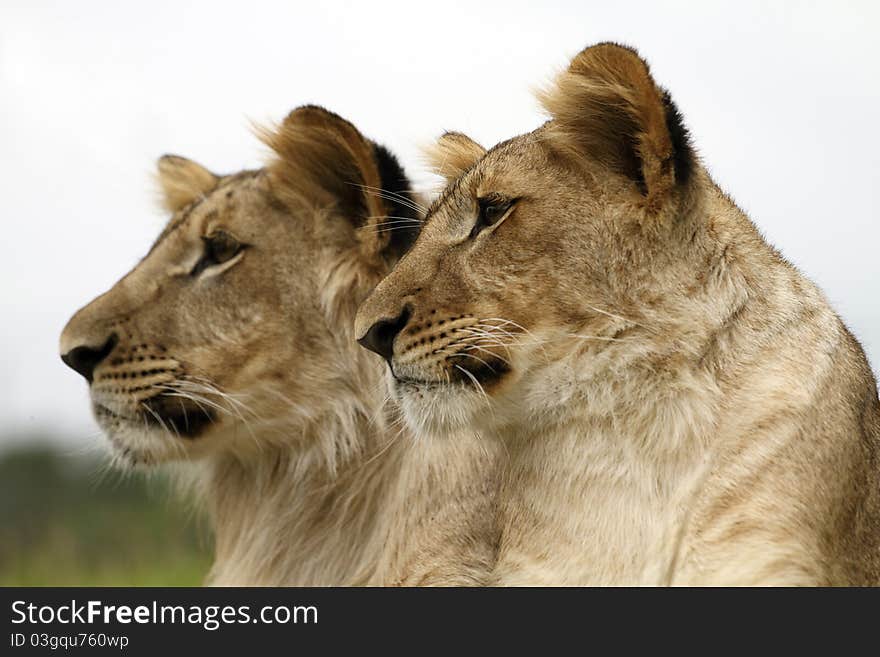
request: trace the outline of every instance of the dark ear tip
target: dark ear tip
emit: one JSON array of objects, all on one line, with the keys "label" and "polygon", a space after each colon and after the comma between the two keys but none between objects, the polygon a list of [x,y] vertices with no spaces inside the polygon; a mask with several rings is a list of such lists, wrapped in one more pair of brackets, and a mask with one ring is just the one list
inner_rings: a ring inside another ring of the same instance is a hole
[{"label": "dark ear tip", "polygon": [[696,159],[690,138],[690,134],[684,122],[683,116],[667,90],[661,89],[661,96],[664,108],[667,129],[673,148],[673,161],[675,177],[675,182],[680,185],[687,183],[692,175]]},{"label": "dark ear tip", "polygon": [[[645,59],[634,48],[614,42],[604,42],[584,49],[572,60],[568,70],[560,76],[555,90],[544,95],[542,99],[552,118],[563,126],[562,137],[572,140],[579,152],[597,156],[610,168],[632,179],[644,195],[652,189],[665,190],[671,185],[682,185],[688,182],[696,166],[696,160],[682,116],[668,94],[656,82]],[[642,157],[658,160],[659,173],[653,174],[644,165]],[[658,139],[645,142],[643,135],[654,134]],[[581,84],[584,79],[599,83],[594,87]],[[584,106],[591,107],[591,112],[584,112]],[[640,143],[645,149],[635,148]]]}]

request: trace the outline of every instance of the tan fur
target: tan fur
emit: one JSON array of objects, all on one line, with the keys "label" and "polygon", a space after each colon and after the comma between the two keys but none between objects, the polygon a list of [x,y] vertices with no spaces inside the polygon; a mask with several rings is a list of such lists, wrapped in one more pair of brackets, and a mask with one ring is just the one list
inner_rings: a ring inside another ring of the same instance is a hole
[{"label": "tan fur", "polygon": [[[318,107],[295,110],[277,129],[262,132],[274,154],[266,169],[218,177],[185,158],[165,157],[159,161],[160,181],[174,215],[151,251],[126,277],[74,316],[61,337],[62,355],[79,346],[98,348],[113,334],[118,342],[95,370],[90,392],[98,421],[110,439],[116,461],[125,466],[151,466],[178,461],[209,514],[215,532],[216,558],[208,582],[222,585],[473,584],[483,582],[495,551],[492,457],[473,437],[426,446],[417,444],[400,424],[395,407],[385,403],[384,365],[355,345],[352,328],[356,307],[396,260],[386,203],[372,146],[351,124]],[[227,262],[192,273],[206,252],[204,238],[221,230],[248,246]],[[186,431],[209,411],[212,421],[191,437]]]},{"label": "tan fur", "polygon": [[[552,120],[534,132],[506,141],[468,163],[432,207],[416,245],[359,309],[356,334],[407,309],[410,319],[394,341],[395,392],[409,421],[420,433],[441,437],[469,425],[503,444],[509,455],[499,498],[500,547],[494,578],[500,584],[845,585],[877,584],[880,579],[880,409],[875,381],[862,350],[818,290],[765,242],[749,219],[718,189],[688,146],[673,107],[635,52],[609,43],[582,51],[543,98]],[[502,219],[471,238],[481,198],[518,199]]]},{"label": "tan fur", "polygon": [[424,155],[436,173],[449,181],[453,181],[461,176],[477,161],[486,154],[486,149],[464,134],[456,132],[446,132],[438,139],[436,143],[424,149]]},{"label": "tan fur", "polygon": [[188,159],[172,155],[165,155],[158,160],[157,167],[157,177],[162,192],[161,199],[164,207],[170,212],[174,213],[216,187],[219,181],[218,177],[200,165]]}]

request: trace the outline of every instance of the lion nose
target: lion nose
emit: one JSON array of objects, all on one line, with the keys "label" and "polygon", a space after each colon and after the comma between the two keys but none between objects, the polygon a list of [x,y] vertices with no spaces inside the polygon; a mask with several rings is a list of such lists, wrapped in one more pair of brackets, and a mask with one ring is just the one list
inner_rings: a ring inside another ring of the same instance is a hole
[{"label": "lion nose", "polygon": [[67,352],[61,355],[62,361],[85,378],[91,384],[95,368],[112,352],[118,341],[117,335],[113,334],[106,341],[103,345],[97,348],[84,345],[74,347]]},{"label": "lion nose", "polygon": [[382,319],[373,324],[368,330],[357,342],[364,347],[380,355],[390,364],[393,354],[393,344],[396,337],[406,325],[411,316],[411,309],[408,304],[395,319]]}]

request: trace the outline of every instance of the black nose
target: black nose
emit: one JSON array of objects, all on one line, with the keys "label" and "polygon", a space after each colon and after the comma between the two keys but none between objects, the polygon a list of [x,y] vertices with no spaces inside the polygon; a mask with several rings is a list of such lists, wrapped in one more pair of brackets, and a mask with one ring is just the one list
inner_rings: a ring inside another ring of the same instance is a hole
[{"label": "black nose", "polygon": [[394,319],[390,320],[386,319],[380,320],[371,326],[365,335],[358,340],[359,344],[383,357],[390,365],[393,354],[393,343],[396,337],[405,326],[410,318],[411,314],[410,306],[406,306],[402,312]]},{"label": "black nose", "polygon": [[112,352],[118,341],[117,337],[114,333],[100,348],[95,348],[87,346],[77,346],[61,356],[64,363],[80,374],[91,384],[95,368]]}]

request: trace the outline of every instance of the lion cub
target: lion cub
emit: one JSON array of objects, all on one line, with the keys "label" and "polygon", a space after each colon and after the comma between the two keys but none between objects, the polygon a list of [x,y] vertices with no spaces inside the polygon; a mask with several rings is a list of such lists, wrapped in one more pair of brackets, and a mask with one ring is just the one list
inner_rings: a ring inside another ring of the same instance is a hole
[{"label": "lion cub", "polygon": [[394,376],[394,390],[411,425],[436,436],[471,425],[504,444],[509,452],[499,499],[500,547],[494,578],[501,584],[862,585],[880,582],[880,412],[876,382],[861,348],[817,288],[767,244],[745,214],[716,186],[692,149],[678,110],[634,50],[603,43],[580,52],[541,99],[551,118],[543,127],[486,150],[461,134],[444,135],[435,155],[450,183],[431,209],[414,247],[360,308],[355,330],[364,345],[386,356]]},{"label": "lion cub", "polygon": [[62,359],[88,380],[94,414],[111,442],[117,462],[144,467],[175,461],[189,461],[214,528],[217,555],[208,581],[220,585],[472,584],[483,582],[494,554],[491,459],[486,448],[467,439],[417,448],[385,399],[382,366],[356,345],[352,332],[356,307],[410,244],[420,225],[420,214],[403,172],[389,151],[365,139],[350,123],[321,108],[308,106],[293,111],[278,129],[261,135],[274,153],[266,168],[219,177],[192,161],[168,155],[159,160],[159,177],[171,219],[144,259],[109,291],[75,314],[61,336]]}]

